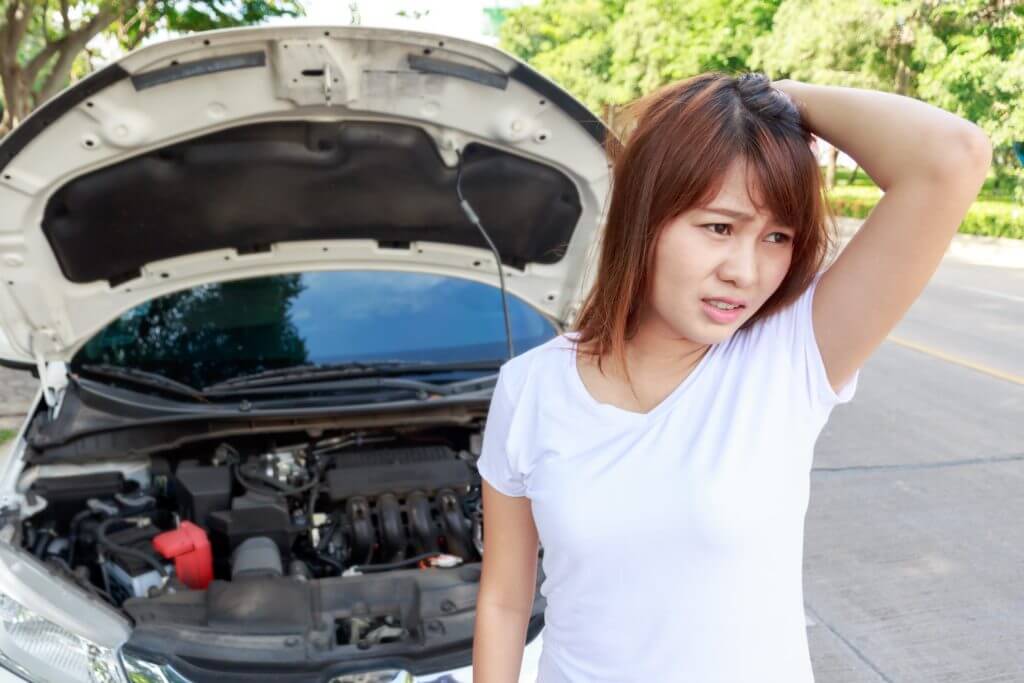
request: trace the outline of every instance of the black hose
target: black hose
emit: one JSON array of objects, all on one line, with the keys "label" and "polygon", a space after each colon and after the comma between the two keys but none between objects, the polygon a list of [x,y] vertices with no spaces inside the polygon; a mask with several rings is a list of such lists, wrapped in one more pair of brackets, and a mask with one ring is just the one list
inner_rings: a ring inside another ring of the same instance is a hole
[{"label": "black hose", "polygon": [[[322,488],[318,486],[312,490],[309,499],[307,514],[308,521],[311,529],[314,527],[313,522],[313,517],[315,513],[315,505],[318,497],[322,491]],[[315,479],[319,483],[319,476],[317,475]]]},{"label": "black hose", "polygon": [[53,530],[48,528],[37,530],[37,537],[34,544],[33,550],[33,554],[42,560],[45,556],[46,550],[55,537]]},{"label": "black hose", "polygon": [[168,573],[165,567],[158,562],[155,558],[144,552],[131,548],[120,545],[110,540],[107,536],[107,529],[112,525],[119,522],[125,522],[124,518],[115,517],[106,520],[99,525],[96,531],[98,544],[112,554],[125,557],[132,557],[142,561],[155,569],[164,578],[168,578]]},{"label": "black hose", "polygon": [[332,558],[324,553],[315,550],[315,556],[321,561],[335,569],[339,572],[343,572],[344,568],[343,564]]},{"label": "black hose", "polygon": [[421,560],[440,555],[443,553],[435,552],[428,552],[398,561],[389,563],[370,565],[358,565],[353,567],[362,573],[367,573],[385,571],[400,568],[412,564],[417,563]]},{"label": "black hose", "polygon": [[[244,489],[260,493],[275,493],[287,496],[294,496],[304,493],[314,487],[319,485],[320,481],[319,471],[311,481],[299,487],[290,487],[278,481],[259,472],[242,474],[240,465],[233,463],[232,468],[236,480]],[[261,486],[256,486],[245,478],[254,478],[272,488],[272,490]]]},{"label": "black hose", "polygon": [[68,548],[68,558],[67,563],[69,567],[74,567],[74,558],[76,550],[78,532],[78,528],[85,519],[96,514],[95,510],[89,509],[85,509],[75,514],[72,518],[69,527]]}]

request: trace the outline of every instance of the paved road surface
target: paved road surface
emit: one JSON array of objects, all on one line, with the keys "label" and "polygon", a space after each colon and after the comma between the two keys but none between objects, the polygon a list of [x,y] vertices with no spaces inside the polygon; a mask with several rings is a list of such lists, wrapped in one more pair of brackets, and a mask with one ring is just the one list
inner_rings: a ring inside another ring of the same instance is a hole
[{"label": "paved road surface", "polygon": [[805,544],[805,591],[812,658],[818,683],[1010,683],[1024,680],[1024,383],[1024,271],[946,263],[891,335],[902,343],[886,342],[865,364],[853,402],[836,408],[817,444]]}]

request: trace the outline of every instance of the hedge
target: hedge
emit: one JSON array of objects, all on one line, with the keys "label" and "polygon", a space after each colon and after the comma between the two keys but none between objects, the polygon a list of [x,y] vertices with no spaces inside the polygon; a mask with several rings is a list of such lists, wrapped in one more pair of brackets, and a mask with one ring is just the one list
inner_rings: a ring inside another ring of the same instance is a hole
[{"label": "hedge", "polygon": [[[1024,206],[1009,201],[989,200],[978,200],[969,209],[959,229],[959,233],[985,236],[1024,239]],[[860,187],[839,187],[829,191],[829,200],[836,215],[857,218],[866,218],[881,197],[881,193],[874,188]]]}]

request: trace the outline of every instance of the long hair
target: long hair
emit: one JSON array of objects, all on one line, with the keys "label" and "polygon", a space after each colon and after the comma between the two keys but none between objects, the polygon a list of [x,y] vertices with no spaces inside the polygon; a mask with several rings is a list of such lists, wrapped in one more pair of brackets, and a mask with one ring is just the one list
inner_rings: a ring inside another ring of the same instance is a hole
[{"label": "long hair", "polygon": [[625,342],[636,334],[640,313],[651,292],[655,247],[661,231],[675,216],[711,200],[719,191],[731,161],[743,157],[760,192],[750,192],[751,198],[760,195],[772,217],[795,230],[791,264],[784,279],[766,303],[739,328],[743,329],[794,302],[811,283],[835,241],[835,222],[825,197],[821,173],[810,145],[813,138],[792,101],[772,86],[765,75],[752,72],[733,77],[719,72],[706,72],[662,87],[630,103],[623,109],[631,130],[623,143],[609,133],[604,148],[612,166],[611,195],[601,237],[598,270],[573,326],[578,333],[577,344],[594,342],[586,352],[597,356],[599,369],[604,356],[616,358],[630,380],[625,361]]}]

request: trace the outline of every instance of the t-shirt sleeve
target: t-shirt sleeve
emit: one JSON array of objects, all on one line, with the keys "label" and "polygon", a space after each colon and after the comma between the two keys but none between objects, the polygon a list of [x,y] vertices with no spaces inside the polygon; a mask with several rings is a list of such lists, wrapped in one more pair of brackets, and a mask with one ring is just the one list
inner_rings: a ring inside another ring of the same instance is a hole
[{"label": "t-shirt sleeve", "polygon": [[774,350],[765,352],[774,357],[778,352],[784,361],[780,367],[787,375],[784,381],[788,382],[791,378],[795,383],[792,389],[799,398],[813,409],[827,413],[835,406],[850,401],[855,393],[859,377],[859,368],[837,393],[831,387],[812,324],[812,301],[823,271],[816,274],[810,285],[793,303],[769,317],[756,333],[755,345],[764,345]]},{"label": "t-shirt sleeve", "polygon": [[813,297],[824,270],[815,276],[812,283],[795,303],[791,311],[794,328],[795,342],[794,349],[797,354],[798,366],[803,368],[808,392],[812,401],[827,409],[850,401],[854,397],[860,373],[860,367],[838,392],[834,391],[828,378],[823,359],[814,332],[812,321],[812,307]]},{"label": "t-shirt sleeve", "polygon": [[506,367],[502,366],[494,389],[485,424],[480,456],[477,461],[477,467],[481,477],[501,493],[511,496],[525,496],[526,490],[523,475],[515,466],[515,459],[511,456],[509,448],[509,435],[514,411],[506,376]]}]

